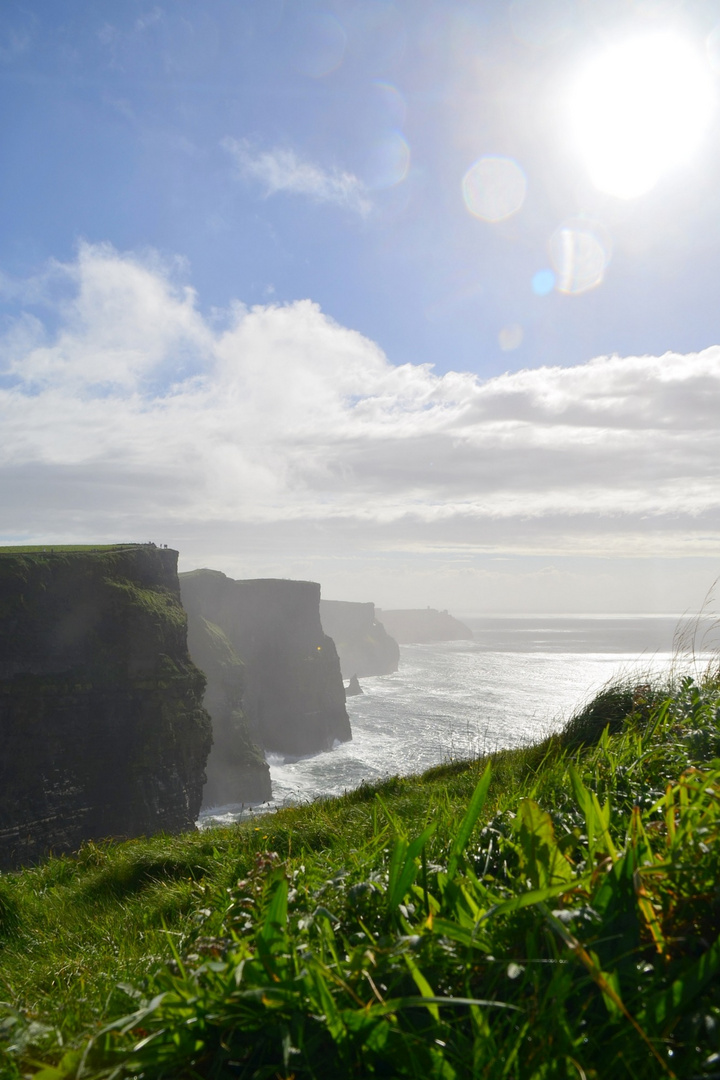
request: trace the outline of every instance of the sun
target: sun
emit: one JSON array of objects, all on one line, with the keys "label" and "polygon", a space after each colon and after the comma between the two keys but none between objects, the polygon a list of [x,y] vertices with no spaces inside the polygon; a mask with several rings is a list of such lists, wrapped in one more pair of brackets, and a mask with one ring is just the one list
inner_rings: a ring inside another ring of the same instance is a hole
[{"label": "sun", "polygon": [[600,190],[621,198],[632,198],[648,192],[666,171],[687,161],[699,143],[708,125],[714,106],[713,85],[704,56],[687,41],[668,31],[629,39],[608,49],[583,69],[569,91],[569,114],[573,137],[593,182]]}]

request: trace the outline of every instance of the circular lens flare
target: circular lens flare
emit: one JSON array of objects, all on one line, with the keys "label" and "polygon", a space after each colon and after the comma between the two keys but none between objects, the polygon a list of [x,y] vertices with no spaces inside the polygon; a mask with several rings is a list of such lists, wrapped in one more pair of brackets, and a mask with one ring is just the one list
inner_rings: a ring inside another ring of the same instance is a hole
[{"label": "circular lens flare", "polygon": [[294,44],[295,52],[295,66],[298,73],[317,79],[326,76],[338,68],[343,60],[347,42],[347,35],[339,20],[332,14],[324,12],[305,15],[297,26]]},{"label": "circular lens flare", "polygon": [[396,186],[406,179],[410,167],[411,153],[410,148],[402,133],[395,131],[390,131],[376,141],[370,152],[366,171],[368,186],[374,190],[380,190]]},{"label": "circular lens flare", "polygon": [[696,148],[707,127],[713,108],[713,90],[705,57],[685,41],[670,33],[661,33],[646,37],[629,39],[601,54],[580,75],[571,91],[569,109],[573,135],[593,182],[600,190],[621,198],[633,198],[649,191],[664,172],[686,160]]},{"label": "circular lens flare", "polygon": [[501,329],[498,334],[498,342],[501,349],[504,352],[512,351],[520,347],[524,338],[524,332],[522,327],[518,324],[512,324]]},{"label": "circular lens flare", "polygon": [[577,295],[586,292],[602,283],[611,255],[610,243],[601,227],[595,227],[592,223],[584,221],[569,221],[560,226],[553,234],[550,241],[550,251],[552,262],[557,274],[556,288],[565,294]]},{"label": "circular lens flare", "polygon": [[462,185],[463,196],[467,209],[475,216],[485,221],[495,223],[510,217],[520,209],[525,200],[527,185],[525,174],[518,164],[510,158],[491,156],[486,156],[481,158],[470,167],[463,178]]},{"label": "circular lens flare", "polygon": [[555,287],[556,283],[556,276],[553,270],[549,268],[544,268],[534,273],[531,283],[532,290],[537,296],[544,297],[549,295]]}]

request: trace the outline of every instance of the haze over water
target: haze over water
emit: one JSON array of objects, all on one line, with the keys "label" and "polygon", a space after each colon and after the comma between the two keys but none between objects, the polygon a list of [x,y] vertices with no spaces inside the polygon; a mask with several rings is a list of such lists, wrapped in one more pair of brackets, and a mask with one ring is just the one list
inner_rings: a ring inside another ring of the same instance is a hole
[{"label": "haze over water", "polygon": [[475,640],[401,646],[400,668],[395,674],[360,680],[365,694],[347,699],[354,739],[326,752],[296,761],[269,755],[274,800],[258,808],[224,807],[202,815],[202,823],[227,823],[255,812],[338,794],[387,776],[418,773],[438,764],[532,742],[559,728],[607,682],[621,675],[643,678],[671,670],[702,670],[717,651],[717,626],[707,619],[694,634],[694,621],[673,616],[623,617],[548,617],[465,618],[474,631]]}]

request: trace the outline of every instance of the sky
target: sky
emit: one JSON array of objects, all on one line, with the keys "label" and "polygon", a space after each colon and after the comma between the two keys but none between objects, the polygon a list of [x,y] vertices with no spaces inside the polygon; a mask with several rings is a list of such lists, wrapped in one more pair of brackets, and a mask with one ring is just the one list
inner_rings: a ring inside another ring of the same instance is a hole
[{"label": "sky", "polygon": [[2,0],[0,30],[0,544],[150,540],[179,549],[181,570],[208,565],[234,576],[316,579],[327,598],[375,602],[380,608],[437,606],[457,613],[695,613],[720,575],[720,0],[191,0]]}]

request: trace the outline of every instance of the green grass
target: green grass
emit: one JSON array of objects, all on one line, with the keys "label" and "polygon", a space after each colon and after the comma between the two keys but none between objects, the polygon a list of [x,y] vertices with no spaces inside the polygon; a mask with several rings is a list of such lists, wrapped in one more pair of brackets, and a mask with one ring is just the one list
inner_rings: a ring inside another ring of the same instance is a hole
[{"label": "green grass", "polygon": [[145,1080],[223,1078],[477,1077],[535,1080],[558,1077],[720,1077],[720,683],[708,676],[664,687],[615,687],[598,696],[560,733],[535,746],[432,769],[426,775],[365,785],[344,797],[267,815],[233,828],[112,845],[86,845],[76,857],[50,860],[38,868],[0,877],[0,1000],[1,1076],[11,1078],[141,1077]]},{"label": "green grass", "polygon": [[52,552],[101,552],[146,546],[148,545],[135,543],[91,544],[78,544],[68,545],[48,543],[44,545],[22,545],[0,546],[0,554],[46,554]]}]

